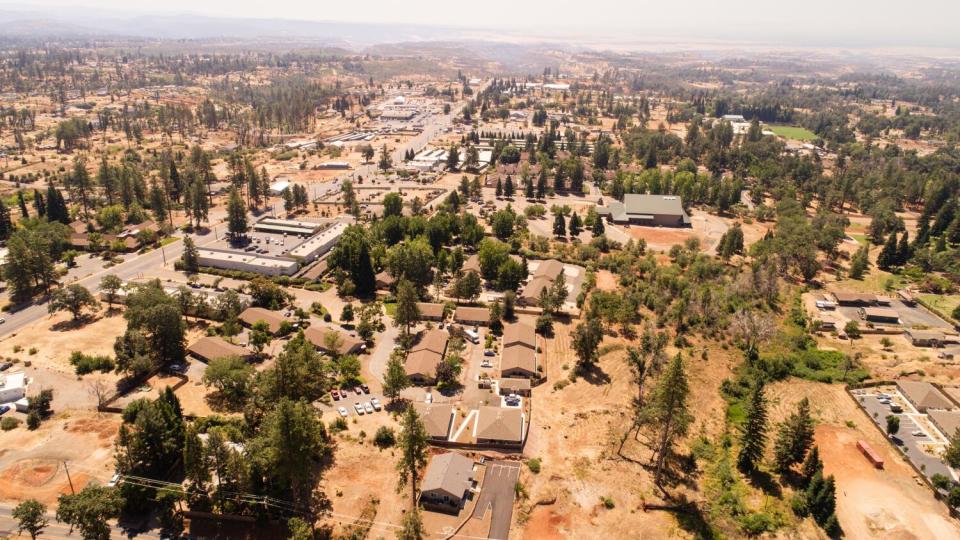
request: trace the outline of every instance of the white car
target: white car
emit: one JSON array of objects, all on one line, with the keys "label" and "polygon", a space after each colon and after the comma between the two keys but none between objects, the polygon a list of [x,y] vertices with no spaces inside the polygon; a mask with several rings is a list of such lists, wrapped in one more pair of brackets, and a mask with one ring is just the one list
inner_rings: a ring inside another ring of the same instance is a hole
[{"label": "white car", "polygon": [[432,403],[432,394],[428,392],[428,393],[425,394],[425,399],[423,400],[427,403]]},{"label": "white car", "polygon": [[916,437],[921,437],[925,436],[925,433],[924,432],[920,430],[917,430],[912,432],[912,435]]},{"label": "white car", "polygon": [[107,485],[109,487],[114,487],[118,484],[120,479],[120,475],[119,473],[115,473],[111,478]]},{"label": "white car", "polygon": [[376,411],[380,411],[382,408],[382,406],[378,398],[374,397],[372,397],[370,402]]},{"label": "white car", "polygon": [[348,416],[348,412],[347,409],[341,406],[342,407],[338,407],[338,413],[339,413],[341,417],[346,417]]},{"label": "white car", "polygon": [[363,406],[358,402],[354,403],[354,407],[358,415],[362,415],[366,413]]},{"label": "white car", "polygon": [[366,413],[371,414],[374,412],[374,409],[370,402],[366,402],[364,405],[364,410],[365,408]]}]

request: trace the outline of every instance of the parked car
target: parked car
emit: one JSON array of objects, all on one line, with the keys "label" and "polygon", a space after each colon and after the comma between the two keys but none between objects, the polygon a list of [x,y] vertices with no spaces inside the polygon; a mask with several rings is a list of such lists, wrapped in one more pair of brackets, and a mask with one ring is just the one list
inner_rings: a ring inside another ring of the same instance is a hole
[{"label": "parked car", "polygon": [[891,412],[898,413],[902,413],[903,411],[902,407],[899,405],[895,404],[891,404],[890,407]]},{"label": "parked car", "polygon": [[340,399],[340,394],[338,390],[337,389],[333,389],[332,391],[331,389],[331,395],[334,400],[337,401]]},{"label": "parked car", "polygon": [[496,354],[495,350],[487,349],[484,352],[484,356],[491,357],[495,356]]},{"label": "parked car", "polygon": [[338,413],[339,413],[341,417],[346,417],[348,416],[348,412],[347,409],[341,406],[342,407],[338,407]]},{"label": "parked car", "polygon": [[0,372],[8,370],[9,368],[13,366],[13,362],[6,362],[1,365],[0,366]]},{"label": "parked car", "polygon": [[184,364],[177,363],[173,363],[168,366],[168,369],[172,372],[177,373],[181,373],[181,374],[185,372],[187,368]]},{"label": "parked car", "polygon": [[370,390],[368,385],[366,384],[361,384],[361,388],[363,392],[363,393],[368,394],[370,393]]},{"label": "parked car", "polygon": [[371,414],[374,412],[374,408],[370,402],[365,402],[364,407],[365,411],[369,414]]},{"label": "parked car", "polygon": [[0,324],[6,323],[5,318],[0,318]]},{"label": "parked car", "polygon": [[1,417],[4,413],[5,414],[11,410],[11,407],[8,405],[4,405],[0,406],[0,415]]},{"label": "parked car", "polygon": [[427,403],[432,403],[432,394],[428,392],[425,395],[425,399],[423,400]]},{"label": "parked car", "polygon": [[920,430],[916,430],[912,432],[912,435],[916,437],[924,437],[925,435],[926,434],[922,431]]},{"label": "parked car", "polygon": [[359,416],[365,414],[365,412],[364,408],[359,402],[355,402],[354,404],[354,408]]},{"label": "parked car", "polygon": [[114,487],[118,484],[120,479],[120,475],[119,473],[115,473],[111,478],[107,484],[108,487]]},{"label": "parked car", "polygon": [[370,402],[375,410],[379,412],[382,408],[382,405],[377,397],[373,397]]},{"label": "parked car", "polygon": [[363,392],[360,386],[355,386],[353,389],[356,395],[361,395]]}]

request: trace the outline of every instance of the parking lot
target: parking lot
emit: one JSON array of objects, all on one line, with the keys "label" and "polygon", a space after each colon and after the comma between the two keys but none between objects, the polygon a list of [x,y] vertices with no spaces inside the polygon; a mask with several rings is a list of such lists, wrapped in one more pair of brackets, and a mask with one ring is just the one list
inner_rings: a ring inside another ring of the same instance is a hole
[{"label": "parking lot", "polygon": [[[890,442],[903,453],[904,457],[910,461],[929,478],[938,473],[951,478],[956,478],[952,471],[940,459],[930,454],[930,449],[938,449],[945,446],[943,435],[934,429],[924,414],[918,412],[896,389],[884,388],[882,392],[872,388],[867,391],[855,391],[855,396],[862,405],[873,422],[879,426],[882,431],[886,432],[886,417],[890,415],[896,416],[901,420],[898,432],[889,438]],[[899,405],[903,412],[897,414],[890,409],[894,405]],[[884,395],[890,397],[890,405],[882,402]]]},{"label": "parking lot", "polygon": [[215,249],[230,250],[275,257],[283,255],[303,242],[307,238],[293,235],[260,232],[251,230],[246,234],[247,242],[242,244],[235,244],[230,241],[229,237],[223,236],[207,247]]},{"label": "parking lot", "polygon": [[[362,416],[383,413],[387,401],[382,394],[374,392],[366,393],[361,390],[361,394],[357,394],[353,389],[349,389],[346,396],[334,400],[331,396],[330,404],[323,403],[319,403],[318,407],[322,412],[341,417]],[[370,408],[365,406],[370,404]],[[358,404],[360,408],[358,411]]]},{"label": "parking lot", "polygon": [[483,485],[479,498],[473,513],[473,518],[482,519],[488,509],[492,512],[490,529],[488,535],[489,540],[507,540],[509,534],[516,484],[519,478],[520,464],[504,461],[492,461],[487,464]]}]

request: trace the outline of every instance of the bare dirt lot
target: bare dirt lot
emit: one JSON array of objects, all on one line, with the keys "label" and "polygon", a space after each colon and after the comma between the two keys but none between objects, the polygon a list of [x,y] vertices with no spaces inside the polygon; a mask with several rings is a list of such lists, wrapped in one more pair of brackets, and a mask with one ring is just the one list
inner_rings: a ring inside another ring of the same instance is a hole
[{"label": "bare dirt lot", "polygon": [[[615,346],[619,339],[608,338],[603,342],[614,349],[600,359],[598,370],[589,377],[582,377],[558,391],[553,384],[568,377],[575,361],[569,337],[571,325],[555,324],[555,336],[546,342],[545,359],[550,381],[534,389],[532,425],[524,453],[525,458],[540,458],[542,465],[541,473],[534,474],[525,466],[521,479],[529,496],[516,512],[514,531],[521,530],[523,539],[560,538],[624,538],[624,531],[642,531],[642,538],[674,538],[687,536],[671,513],[642,510],[643,501],[656,501],[658,496],[645,465],[651,455],[648,447],[631,436],[624,447],[625,460],[617,454],[621,437],[630,424],[631,400],[636,390],[624,358],[625,352]],[[724,404],[717,389],[721,381],[729,374],[732,357],[723,350],[706,360],[688,358],[691,387],[700,389],[695,405],[696,420],[690,434],[715,433],[722,425]],[[610,497],[615,507],[607,509],[601,497]]]},{"label": "bare dirt lot", "polygon": [[[899,539],[960,538],[960,524],[950,518],[944,505],[936,500],[930,490],[915,478],[915,473],[896,452],[839,385],[831,385],[795,380],[770,385],[768,396],[782,396],[771,404],[771,420],[778,421],[795,409],[795,403],[804,397],[810,398],[817,421],[816,442],[827,473],[835,476],[837,484],[837,515],[847,538],[882,538]],[[866,440],[885,460],[885,470],[876,470],[856,448],[856,441]]]},{"label": "bare dirt lot", "polygon": [[18,501],[28,498],[35,498],[48,505],[54,504],[59,494],[70,492],[70,485],[64,463],[69,470],[74,489],[79,490],[92,480],[105,484],[113,473],[113,443],[121,420],[115,415],[98,416],[94,413],[75,412],[59,414],[43,423],[37,431],[29,431],[22,427],[0,434],[0,500],[8,502]]}]

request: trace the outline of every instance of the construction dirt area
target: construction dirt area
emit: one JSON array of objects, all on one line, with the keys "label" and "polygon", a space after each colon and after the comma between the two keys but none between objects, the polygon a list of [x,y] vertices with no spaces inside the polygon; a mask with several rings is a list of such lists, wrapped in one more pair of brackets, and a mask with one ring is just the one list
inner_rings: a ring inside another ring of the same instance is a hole
[{"label": "construction dirt area", "polygon": [[100,415],[90,412],[71,411],[59,413],[42,424],[35,432],[20,428],[3,434],[3,446],[0,450],[0,499],[7,501],[18,501],[28,498],[34,498],[49,506],[54,505],[58,496],[71,490],[71,480],[74,490],[79,491],[92,480],[105,485],[114,472],[113,465],[114,440],[120,425],[120,417],[116,415]]},{"label": "construction dirt area", "polygon": [[690,211],[691,227],[687,228],[654,227],[631,225],[623,230],[631,237],[638,240],[643,239],[649,249],[660,251],[666,251],[675,245],[681,245],[689,239],[694,238],[699,239],[702,252],[714,254],[721,238],[728,228],[728,224],[723,218],[697,210]]},{"label": "construction dirt area", "polygon": [[[840,386],[793,379],[769,386],[768,395],[784,397],[771,403],[770,421],[779,421],[795,409],[796,402],[806,396],[810,401],[817,424],[815,440],[826,472],[835,476],[837,488],[837,516],[847,538],[931,539],[960,538],[960,525],[950,517],[945,505],[935,499],[930,489],[920,481],[917,475]],[[857,450],[857,440],[865,440],[884,461],[884,469],[878,470]]]}]

